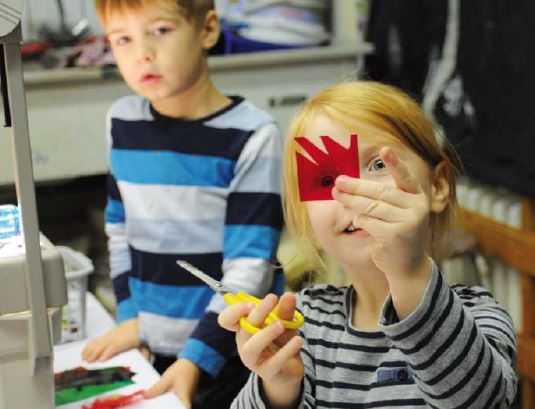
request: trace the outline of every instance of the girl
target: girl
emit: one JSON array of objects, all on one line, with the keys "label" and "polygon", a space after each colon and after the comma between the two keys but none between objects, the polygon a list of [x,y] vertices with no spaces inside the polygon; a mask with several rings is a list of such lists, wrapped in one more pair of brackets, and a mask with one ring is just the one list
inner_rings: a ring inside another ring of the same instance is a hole
[{"label": "girl", "polygon": [[[292,124],[287,141],[284,165],[285,213],[288,228],[319,265],[318,249],[322,249],[341,263],[351,285],[341,288],[321,284],[304,290],[297,297],[288,292],[279,299],[270,294],[257,306],[247,303],[230,306],[219,315],[219,324],[235,333],[241,360],[254,373],[233,404],[238,408],[382,408],[509,408],[517,393],[517,376],[513,368],[516,351],[515,335],[509,316],[483,288],[447,285],[433,258],[438,259],[445,248],[445,239],[456,208],[454,169],[450,156],[436,140],[437,130],[413,100],[395,88],[372,82],[350,82],[325,89],[309,100]],[[327,135],[344,147],[350,146],[350,134],[358,134],[360,179],[338,176],[332,189],[333,200],[299,202],[295,152],[304,152],[294,138],[304,136],[321,148],[320,136]],[[252,325],[261,326],[268,313],[277,306],[280,319],[291,319],[297,303],[306,320],[299,332],[284,329],[278,321],[251,335],[239,327],[239,319],[245,316]]]}]

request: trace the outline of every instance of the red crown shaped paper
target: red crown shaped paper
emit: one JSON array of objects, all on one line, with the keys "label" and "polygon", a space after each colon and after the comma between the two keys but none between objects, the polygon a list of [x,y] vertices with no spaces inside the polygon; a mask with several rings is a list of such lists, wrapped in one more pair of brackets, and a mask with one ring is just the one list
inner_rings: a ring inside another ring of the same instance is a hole
[{"label": "red crown shaped paper", "polygon": [[360,174],[358,147],[358,138],[356,134],[351,136],[349,148],[346,148],[336,142],[328,136],[322,136],[320,137],[327,152],[323,151],[305,137],[297,137],[295,139],[315,162],[312,161],[300,153],[296,152],[297,169],[300,201],[333,200],[332,191],[335,179],[340,175],[346,175],[352,177],[358,178]]}]

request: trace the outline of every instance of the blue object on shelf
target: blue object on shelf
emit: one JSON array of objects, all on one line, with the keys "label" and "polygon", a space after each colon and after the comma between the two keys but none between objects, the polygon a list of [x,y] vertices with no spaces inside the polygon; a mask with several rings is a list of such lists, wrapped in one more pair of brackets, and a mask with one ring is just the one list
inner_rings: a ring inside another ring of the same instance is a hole
[{"label": "blue object on shelf", "polygon": [[19,210],[17,206],[13,205],[0,205],[0,239],[8,239],[12,237],[20,235],[20,221]]},{"label": "blue object on shelf", "polygon": [[282,44],[258,41],[245,38],[235,33],[228,27],[223,26],[221,29],[221,35],[223,42],[223,51],[225,55],[230,54],[245,53],[274,50],[302,48],[308,47],[301,44]]}]

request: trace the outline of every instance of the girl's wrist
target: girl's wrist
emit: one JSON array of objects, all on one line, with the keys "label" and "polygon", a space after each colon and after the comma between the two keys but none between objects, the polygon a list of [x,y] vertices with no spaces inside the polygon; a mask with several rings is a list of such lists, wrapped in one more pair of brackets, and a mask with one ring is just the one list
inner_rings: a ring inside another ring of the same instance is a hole
[{"label": "girl's wrist", "polygon": [[388,279],[392,301],[398,317],[401,320],[407,317],[419,306],[427,288],[431,277],[432,267],[431,261],[427,256],[423,261],[417,265],[409,272],[405,274],[398,274]]},{"label": "girl's wrist", "polygon": [[261,395],[262,393],[264,400],[268,402],[271,409],[293,409],[297,407],[300,399],[302,388],[302,380],[297,383],[283,382],[285,383],[277,382],[272,382],[266,381],[259,377]]}]

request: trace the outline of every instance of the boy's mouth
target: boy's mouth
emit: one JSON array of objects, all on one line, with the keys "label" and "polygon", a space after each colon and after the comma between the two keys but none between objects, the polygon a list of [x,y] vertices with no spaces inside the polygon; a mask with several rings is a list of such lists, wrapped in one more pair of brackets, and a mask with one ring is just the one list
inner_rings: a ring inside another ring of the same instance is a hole
[{"label": "boy's mouth", "polygon": [[152,84],[156,83],[162,79],[163,78],[162,75],[154,73],[146,73],[141,76],[140,82],[144,83],[145,84]]}]

